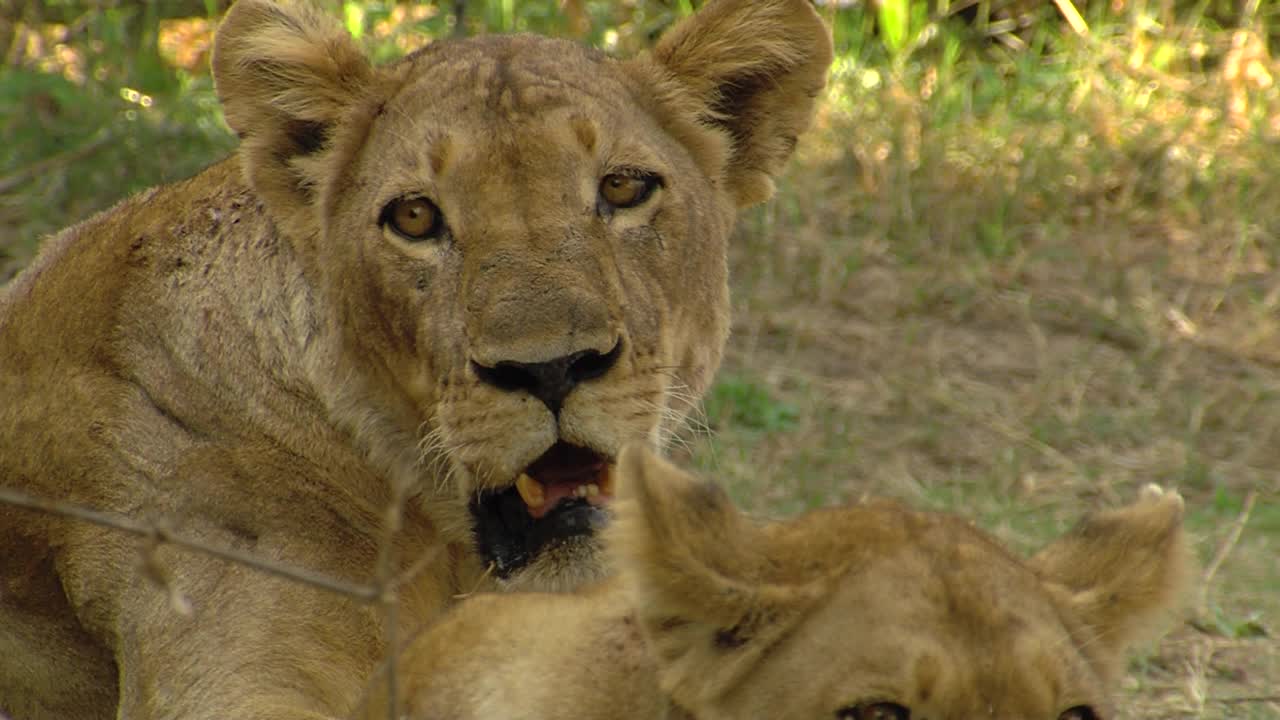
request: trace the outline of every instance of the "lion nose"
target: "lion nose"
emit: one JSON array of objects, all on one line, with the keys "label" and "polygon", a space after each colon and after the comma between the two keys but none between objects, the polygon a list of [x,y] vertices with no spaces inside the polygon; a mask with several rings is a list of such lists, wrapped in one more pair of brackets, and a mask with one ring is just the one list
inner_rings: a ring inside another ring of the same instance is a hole
[{"label": "lion nose", "polygon": [[583,350],[545,362],[529,362],[501,361],[490,367],[473,361],[476,374],[483,382],[506,391],[524,390],[543,402],[554,414],[558,415],[568,394],[579,384],[606,374],[620,356],[622,343],[619,339],[608,353],[601,353],[595,350]]}]

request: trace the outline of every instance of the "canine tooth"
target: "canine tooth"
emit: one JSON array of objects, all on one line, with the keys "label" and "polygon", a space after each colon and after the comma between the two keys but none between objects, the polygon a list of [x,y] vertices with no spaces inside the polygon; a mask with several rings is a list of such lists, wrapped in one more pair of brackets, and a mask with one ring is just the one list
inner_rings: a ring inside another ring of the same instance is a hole
[{"label": "canine tooth", "polygon": [[586,496],[590,497],[594,497],[598,495],[600,491],[599,487],[594,483],[590,483],[585,486],[585,492]]},{"label": "canine tooth", "polygon": [[542,484],[525,473],[521,473],[516,481],[516,487],[518,492],[529,508],[540,508],[545,502],[545,489]]},{"label": "canine tooth", "polygon": [[615,494],[616,482],[614,466],[610,465],[605,467],[601,474],[601,480],[599,484],[599,491],[603,494],[611,496]]}]

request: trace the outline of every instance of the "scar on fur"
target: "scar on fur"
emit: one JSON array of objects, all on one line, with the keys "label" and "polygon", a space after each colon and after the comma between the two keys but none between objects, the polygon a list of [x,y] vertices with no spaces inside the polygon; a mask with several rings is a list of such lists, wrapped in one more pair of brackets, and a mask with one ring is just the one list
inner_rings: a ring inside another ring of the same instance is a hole
[{"label": "scar on fur", "polygon": [[921,702],[927,702],[930,698],[942,672],[942,669],[938,660],[935,656],[926,654],[919,657],[914,666],[917,694]]},{"label": "scar on fur", "polygon": [[597,140],[597,131],[593,122],[588,118],[579,115],[575,115],[570,118],[570,125],[577,139],[588,153],[594,152]]},{"label": "scar on fur", "polygon": [[742,634],[738,627],[718,630],[714,636],[714,643],[717,648],[724,650],[736,649],[747,643],[750,638]]},{"label": "scar on fur", "polygon": [[431,169],[436,176],[442,175],[451,157],[452,145],[451,139],[447,134],[439,138],[436,142],[432,143],[428,153]]}]

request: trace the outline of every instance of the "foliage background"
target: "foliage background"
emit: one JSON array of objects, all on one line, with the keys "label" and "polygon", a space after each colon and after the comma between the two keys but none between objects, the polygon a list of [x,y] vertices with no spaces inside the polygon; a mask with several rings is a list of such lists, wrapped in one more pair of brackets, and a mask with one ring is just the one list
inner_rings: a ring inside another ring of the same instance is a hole
[{"label": "foliage background", "polygon": [[[839,54],[821,111],[775,201],[744,216],[733,250],[735,330],[726,366],[676,453],[727,484],[741,503],[759,513],[784,514],[870,494],[893,494],[919,506],[958,510],[1028,551],[1065,528],[1085,509],[1126,501],[1146,481],[1176,486],[1185,494],[1206,570],[1186,622],[1132,663],[1123,696],[1129,718],[1280,718],[1280,374],[1280,68],[1270,54],[1280,37],[1280,4],[1272,0],[886,0],[872,5],[855,0],[820,4],[834,31]],[[31,259],[40,238],[149,185],[190,175],[236,146],[221,118],[206,67],[211,32],[227,0],[0,0],[0,283]],[[320,0],[382,61],[447,36],[528,30],[575,37],[621,54],[633,53],[698,4],[690,0],[456,0],[445,2]]]}]

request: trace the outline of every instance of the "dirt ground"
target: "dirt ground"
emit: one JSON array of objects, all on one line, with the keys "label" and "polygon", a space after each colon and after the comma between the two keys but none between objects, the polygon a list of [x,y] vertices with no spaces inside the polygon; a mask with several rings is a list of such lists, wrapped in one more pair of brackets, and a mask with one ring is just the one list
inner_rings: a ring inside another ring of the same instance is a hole
[{"label": "dirt ground", "polygon": [[971,250],[963,236],[934,221],[905,242],[890,223],[876,224],[873,205],[893,198],[861,197],[812,154],[797,164],[779,202],[745,219],[734,252],[736,318],[726,367],[706,406],[706,426],[690,434],[687,452],[700,467],[728,483],[741,503],[763,514],[778,515],[870,494],[897,496],[915,505],[964,513],[1022,550],[1032,550],[1092,508],[1120,504],[1150,481],[1179,489],[1188,502],[1188,522],[1204,567],[1184,620],[1159,642],[1137,652],[1121,694],[1124,718],[1280,718],[1280,436],[1280,335],[1276,333],[1280,280],[1270,264],[1275,237],[1189,235],[1182,226],[1100,213],[1069,225],[1021,225],[1015,250],[997,257]]}]

